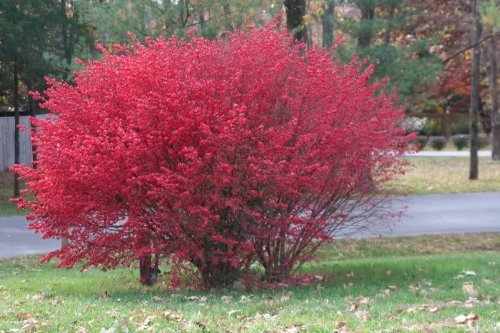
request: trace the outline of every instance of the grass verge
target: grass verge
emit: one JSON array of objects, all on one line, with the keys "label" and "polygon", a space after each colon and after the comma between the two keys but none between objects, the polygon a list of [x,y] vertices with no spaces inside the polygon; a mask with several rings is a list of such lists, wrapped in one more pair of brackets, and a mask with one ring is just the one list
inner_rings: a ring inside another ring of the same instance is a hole
[{"label": "grass verge", "polygon": [[479,158],[479,179],[472,181],[468,180],[469,172],[469,159],[458,157],[409,157],[408,159],[412,165],[408,167],[406,174],[398,177],[393,181],[393,185],[400,191],[411,194],[428,194],[451,193],[482,192],[489,192],[500,191],[500,161],[493,161],[489,158]]},{"label": "grass verge", "polygon": [[[94,269],[81,272],[74,270],[57,270],[54,263],[38,265],[38,256],[0,260],[0,331],[10,332],[168,332],[172,331],[189,332],[395,332],[403,331],[416,332],[462,332],[475,329],[484,332],[494,332],[500,320],[500,233],[483,235],[425,236],[418,238],[404,238],[353,240],[343,240],[326,247],[321,254],[322,259],[305,266],[302,271],[323,276],[323,280],[311,286],[251,291],[182,291],[170,292],[162,285],[148,288],[138,285],[136,270],[120,269],[104,273]],[[477,249],[479,239],[485,240],[482,252],[469,252]]]},{"label": "grass verge", "polygon": [[13,188],[14,176],[11,172],[5,171],[0,171],[0,216],[19,215],[24,214],[23,212],[19,212],[15,204],[8,201],[12,198],[13,194]]}]

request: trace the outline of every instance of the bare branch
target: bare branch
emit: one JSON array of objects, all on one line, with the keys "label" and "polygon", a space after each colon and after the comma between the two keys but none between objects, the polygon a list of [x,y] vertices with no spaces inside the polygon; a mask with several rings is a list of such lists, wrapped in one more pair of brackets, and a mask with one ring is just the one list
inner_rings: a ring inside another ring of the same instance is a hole
[{"label": "bare branch", "polygon": [[450,56],[443,61],[444,64],[448,63],[451,60],[455,58],[466,51],[470,49],[475,47],[488,39],[489,39],[495,36],[500,35],[500,33],[497,32],[497,33],[486,35],[488,36],[485,36],[477,42],[464,48],[463,48]]}]

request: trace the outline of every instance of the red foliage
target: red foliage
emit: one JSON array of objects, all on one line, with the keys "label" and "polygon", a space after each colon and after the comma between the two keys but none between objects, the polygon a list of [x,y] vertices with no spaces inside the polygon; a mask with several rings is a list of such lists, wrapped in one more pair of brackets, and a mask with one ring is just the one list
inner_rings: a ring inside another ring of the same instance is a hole
[{"label": "red foliage", "polygon": [[33,200],[22,199],[19,206],[32,208],[31,228],[47,237],[67,237],[70,241],[67,246],[48,255],[45,260],[57,255],[61,266],[72,266],[79,261],[109,269],[142,258],[141,265],[154,254],[158,257],[170,256],[174,262],[187,261],[196,266],[207,286],[223,286],[232,283],[245,267],[256,260],[264,266],[267,281],[286,280],[294,266],[311,258],[317,246],[343,231],[365,226],[382,197],[377,195],[378,185],[401,170],[397,158],[408,142],[395,123],[405,116],[394,105],[391,97],[378,93],[381,83],[368,84],[373,68],[362,70],[358,62],[342,65],[331,60],[331,54],[322,50],[305,51],[301,45],[293,44],[287,34],[270,26],[246,32],[236,31],[227,38],[211,41],[195,37],[187,41],[175,39],[148,41],[120,54],[104,53],[101,60],[89,62],[77,76],[73,85],[52,81],[43,106],[57,116],[47,121],[36,121],[38,132],[35,136],[39,166],[35,171],[22,165],[12,168],[26,179]]}]

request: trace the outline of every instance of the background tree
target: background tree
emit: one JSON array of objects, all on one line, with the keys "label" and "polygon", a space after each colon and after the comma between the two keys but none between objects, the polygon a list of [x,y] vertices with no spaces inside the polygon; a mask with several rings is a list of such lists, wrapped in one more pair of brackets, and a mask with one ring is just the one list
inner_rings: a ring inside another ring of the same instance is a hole
[{"label": "background tree", "polygon": [[306,15],[307,5],[306,0],[285,0],[284,4],[286,11],[286,24],[288,30],[296,40],[303,41],[307,41],[307,31],[306,27],[304,23],[304,16]]},{"label": "background tree", "polygon": [[329,0],[324,2],[324,12],[322,16],[322,45],[327,46],[332,46],[334,39],[334,33],[335,11],[335,0]]},{"label": "background tree", "polygon": [[[29,0],[7,0],[0,3],[0,68],[5,76],[10,76],[10,83],[4,87],[2,96],[11,96],[15,119],[15,163],[19,163],[19,119],[20,109],[24,104],[31,115],[35,115],[35,104],[27,92],[33,90],[41,90],[45,88],[44,76],[51,75],[66,79],[70,78],[70,69],[78,39],[82,33],[83,29],[78,20],[78,16],[71,0],[43,0],[39,1]],[[14,181],[14,196],[19,195],[19,183],[16,175]],[[33,154],[34,162],[37,154]]]},{"label": "background tree", "polygon": [[[0,60],[3,64],[2,68],[11,73],[10,91],[12,92],[12,104],[14,109],[15,123],[15,143],[14,154],[15,163],[20,163],[19,129],[20,89],[22,82],[38,83],[40,78],[47,72],[48,65],[40,55],[46,50],[47,44],[49,27],[47,26],[48,20],[54,13],[51,1],[8,0],[0,2]],[[20,189],[17,173],[14,177],[14,196],[18,197]]]},{"label": "background tree", "polygon": [[478,124],[479,102],[479,71],[481,48],[478,44],[481,38],[482,30],[481,20],[478,8],[477,0],[470,0],[470,4],[474,22],[471,43],[471,45],[476,45],[473,49],[473,56],[471,62],[471,76],[472,74],[471,82],[471,94],[470,117],[470,162],[469,179],[474,180],[478,179],[478,137]]},{"label": "background tree", "polygon": [[159,36],[168,37],[172,35],[184,36],[188,30],[195,29],[198,35],[211,39],[244,24],[251,24],[268,22],[282,9],[279,0],[264,0],[252,1],[230,0],[219,1],[209,0],[182,0],[178,1],[164,0],[159,1],[151,0],[144,1],[134,0],[127,0],[89,1],[77,0],[78,7],[83,9],[85,22],[93,27],[96,38],[99,42],[109,47],[113,44],[128,43],[127,31],[133,34],[141,41],[147,36],[154,38]]},{"label": "background tree", "polygon": [[390,78],[388,89],[395,91],[408,112],[418,110],[420,106],[429,102],[430,96],[425,93],[425,87],[437,80],[437,74],[442,68],[439,58],[430,52],[430,40],[423,36],[419,36],[416,31],[416,21],[421,8],[402,0],[367,1],[361,0],[337,6],[337,14],[345,13],[349,16],[344,16],[337,19],[337,27],[342,31],[346,32],[347,43],[339,47],[339,52],[347,58],[354,54],[358,54],[361,59],[377,64],[375,78]]},{"label": "background tree", "polygon": [[489,80],[491,112],[492,140],[492,160],[500,160],[500,116],[499,114],[497,80],[498,82],[497,47],[498,35],[500,32],[500,11],[496,0],[490,0],[488,4],[484,4],[480,9],[483,24],[490,32],[488,44],[489,48],[488,59],[489,57],[488,76]]}]

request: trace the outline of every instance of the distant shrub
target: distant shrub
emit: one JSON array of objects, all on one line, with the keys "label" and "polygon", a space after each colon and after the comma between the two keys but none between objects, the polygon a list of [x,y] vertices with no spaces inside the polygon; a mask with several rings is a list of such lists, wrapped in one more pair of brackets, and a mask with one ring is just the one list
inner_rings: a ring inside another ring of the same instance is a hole
[{"label": "distant shrub", "polygon": [[402,128],[408,133],[420,133],[424,128],[428,119],[425,118],[410,117],[405,119],[398,125]]},{"label": "distant shrub", "polygon": [[435,150],[441,151],[444,147],[446,145],[446,141],[445,137],[441,136],[436,136],[429,139],[429,140],[431,147]]},{"label": "distant shrub", "polygon": [[478,149],[482,149],[486,147],[489,143],[489,140],[487,135],[485,134],[478,134]]},{"label": "distant shrub", "polygon": [[428,118],[426,118],[425,126],[423,128],[420,133],[424,135],[433,136],[438,136],[442,135],[441,127],[438,121],[434,119]]},{"label": "distant shrub", "polygon": [[454,123],[449,126],[448,131],[449,135],[452,136],[462,134],[469,134],[470,132],[470,127],[468,123],[460,122],[462,123]]},{"label": "distant shrub", "polygon": [[470,137],[469,135],[463,134],[457,134],[459,135],[454,135],[451,139],[453,143],[457,150],[462,150],[469,145]]},{"label": "distant shrub", "polygon": [[415,138],[415,142],[418,144],[418,149],[420,150],[424,149],[427,144],[429,139],[428,138],[427,136],[420,135]]}]

